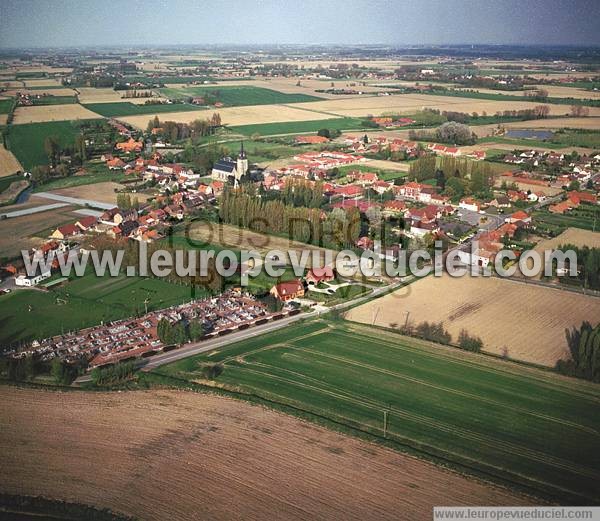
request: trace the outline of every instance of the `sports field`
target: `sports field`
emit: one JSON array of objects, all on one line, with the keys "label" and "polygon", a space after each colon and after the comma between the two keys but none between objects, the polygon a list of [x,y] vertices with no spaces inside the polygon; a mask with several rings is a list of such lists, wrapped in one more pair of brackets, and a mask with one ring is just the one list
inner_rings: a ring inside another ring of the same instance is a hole
[{"label": "sports field", "polygon": [[35,166],[48,164],[48,158],[44,148],[44,142],[47,137],[51,136],[56,137],[63,146],[73,145],[75,138],[79,132],[78,126],[76,122],[66,121],[35,123],[11,126],[8,136],[8,148],[18,159],[25,169],[30,170]]},{"label": "sports field", "polygon": [[144,299],[149,298],[148,310],[158,309],[181,303],[190,299],[190,288],[173,284],[161,279],[119,276],[114,278],[109,276],[97,277],[91,272],[82,277],[75,277],[65,285],[53,288],[48,292],[29,290],[14,291],[8,295],[0,296],[0,344],[43,338],[109,321],[128,317],[144,312]]},{"label": "sports field", "polygon": [[[405,449],[470,472],[568,503],[600,503],[600,455],[598,451],[600,420],[597,412],[600,401],[600,387],[523,366],[412,339],[371,327],[342,322],[312,321],[286,328],[159,368],[153,372],[189,381],[202,380],[202,364],[224,363],[224,371],[214,384],[287,406],[289,411],[304,415],[309,414],[316,421],[333,422],[339,428],[360,431],[395,442],[397,448]],[[384,411],[388,422],[384,428]]]}]

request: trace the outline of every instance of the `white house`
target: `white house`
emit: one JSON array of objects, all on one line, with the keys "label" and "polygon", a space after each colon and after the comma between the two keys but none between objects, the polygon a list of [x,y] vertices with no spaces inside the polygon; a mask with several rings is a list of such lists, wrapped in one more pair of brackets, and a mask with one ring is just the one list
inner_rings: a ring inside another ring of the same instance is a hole
[{"label": "white house", "polygon": [[20,275],[15,278],[15,285],[25,287],[32,287],[37,285],[43,280],[47,279],[51,276],[51,272],[48,271],[41,274],[37,275],[33,277],[29,277],[25,275]]}]

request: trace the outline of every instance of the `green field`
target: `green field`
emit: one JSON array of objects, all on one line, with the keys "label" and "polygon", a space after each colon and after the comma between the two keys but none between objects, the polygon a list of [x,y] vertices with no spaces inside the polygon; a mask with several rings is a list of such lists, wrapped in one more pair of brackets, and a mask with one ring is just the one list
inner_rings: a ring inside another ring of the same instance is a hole
[{"label": "green field", "polygon": [[589,130],[576,130],[567,129],[555,132],[549,140],[542,140],[522,138],[513,138],[498,136],[490,136],[482,138],[477,142],[482,143],[501,143],[514,145],[515,149],[535,147],[561,149],[576,147],[585,147],[595,149],[600,149],[600,131]]},{"label": "green field", "polygon": [[377,174],[380,179],[386,181],[392,181],[395,179],[405,177],[408,175],[408,172],[399,171],[395,170],[385,170],[377,168],[372,167],[362,164],[364,165],[350,165],[339,167],[338,169],[340,176],[344,176],[353,171],[369,172],[373,172]]},{"label": "green field", "polygon": [[181,103],[167,104],[145,104],[139,105],[127,102],[115,102],[113,103],[101,103],[83,104],[84,107],[104,117],[122,117],[140,115],[155,115],[163,113],[181,112],[188,111],[201,110],[204,108],[194,105]]},{"label": "green field", "polygon": [[160,90],[161,94],[167,97],[181,99],[189,97],[194,97],[209,96],[221,102],[227,106],[240,106],[295,103],[317,101],[323,99],[318,97],[301,93],[297,94],[284,93],[266,88],[250,86],[213,86],[209,87],[190,87],[181,89],[175,88],[165,88]]},{"label": "green field", "polygon": [[9,294],[0,296],[0,345],[8,343],[52,336],[60,333],[135,315],[144,312],[144,299],[149,298],[148,310],[163,308],[190,300],[191,289],[187,287],[175,285],[160,279],[121,276],[115,277],[97,277],[90,272],[83,277],[73,277],[71,281],[60,287],[54,287],[48,292],[28,290],[15,290]]},{"label": "green field", "polygon": [[35,123],[16,125],[11,125],[8,135],[8,147],[14,154],[21,163],[25,169],[30,170],[37,165],[44,165],[48,164],[48,158],[44,148],[44,142],[47,137],[51,136],[55,136],[63,146],[73,145],[76,137],[79,133],[79,125],[81,121],[77,122],[65,121],[57,121],[53,122]]},{"label": "green field", "polygon": [[326,128],[330,130],[354,130],[365,129],[362,119],[347,117],[349,118],[336,118],[324,120],[317,120],[286,122],[271,123],[243,125],[229,127],[231,131],[246,135],[250,135],[257,134],[263,136],[286,134],[295,134],[315,132],[321,129]]},{"label": "green field", "polygon": [[11,110],[14,103],[14,99],[1,99],[0,102],[0,114],[9,114]]},{"label": "green field", "polygon": [[33,105],[51,105],[70,104],[74,104],[78,102],[77,97],[73,96],[44,96],[40,98],[33,99]]},{"label": "green field", "polygon": [[537,226],[545,228],[557,234],[569,227],[573,227],[591,231],[596,231],[600,230],[600,207],[588,204],[582,204],[581,206],[572,210],[566,214],[562,215],[558,214],[553,214],[545,210],[540,210],[533,213],[533,217]]},{"label": "green field", "polygon": [[383,419],[387,410],[387,441],[396,447],[477,475],[567,503],[583,504],[600,503],[600,414],[600,386],[487,357],[404,337],[394,333],[345,322],[311,321],[292,326],[155,369],[152,374],[160,381],[182,386],[201,379],[203,363],[223,363],[225,368],[217,383],[232,392],[342,430],[384,438]]}]

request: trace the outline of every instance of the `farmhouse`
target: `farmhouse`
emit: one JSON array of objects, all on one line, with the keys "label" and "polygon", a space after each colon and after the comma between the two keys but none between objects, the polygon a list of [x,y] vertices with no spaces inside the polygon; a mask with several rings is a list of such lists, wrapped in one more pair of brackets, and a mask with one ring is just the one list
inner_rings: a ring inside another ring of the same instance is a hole
[{"label": "farmhouse", "polygon": [[305,278],[308,284],[318,284],[321,282],[328,282],[334,279],[334,272],[332,266],[326,266],[322,268],[313,268],[309,270]]},{"label": "farmhouse", "polygon": [[305,293],[304,287],[303,283],[299,280],[292,280],[294,281],[281,282],[272,287],[270,291],[271,295],[280,300],[285,302],[299,297],[303,297]]},{"label": "farmhouse", "polygon": [[53,239],[63,240],[72,237],[81,233],[81,229],[74,224],[69,224],[58,227],[49,237]]}]

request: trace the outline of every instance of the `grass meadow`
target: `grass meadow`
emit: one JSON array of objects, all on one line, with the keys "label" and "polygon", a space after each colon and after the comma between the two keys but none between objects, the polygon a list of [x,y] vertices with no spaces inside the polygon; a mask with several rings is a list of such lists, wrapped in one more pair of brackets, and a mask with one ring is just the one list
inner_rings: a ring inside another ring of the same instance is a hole
[{"label": "grass meadow", "polygon": [[16,342],[43,338],[86,327],[139,314],[144,312],[144,299],[149,298],[148,310],[164,308],[190,300],[191,291],[189,287],[176,285],[161,279],[134,277],[128,277],[122,274],[115,278],[107,276],[97,277],[90,271],[84,277],[73,277],[70,281],[59,287],[54,287],[47,292],[32,290],[16,290],[7,295],[0,295],[0,345]]},{"label": "grass meadow", "polygon": [[44,142],[47,137],[52,136],[56,137],[63,146],[69,145],[73,145],[76,137],[79,133],[79,122],[65,121],[56,121],[54,122],[32,123],[27,124],[13,125],[10,128],[7,140],[8,148],[17,158],[26,170],[30,170],[35,166],[48,164],[48,158],[44,148]]},{"label": "grass meadow", "polygon": [[266,88],[250,86],[213,86],[209,87],[167,88],[159,90],[165,97],[182,99],[189,97],[194,97],[209,96],[214,98],[227,106],[239,106],[262,105],[295,103],[317,101],[323,99],[316,96],[308,95],[300,93],[284,93]]},{"label": "grass meadow", "polygon": [[167,113],[198,110],[202,110],[205,107],[200,107],[195,105],[179,103],[169,104],[143,104],[139,105],[128,102],[112,102],[107,103],[92,103],[82,105],[86,108],[104,117],[120,117],[140,115],[155,115],[163,113]]},{"label": "grass meadow", "polygon": [[481,355],[461,351],[346,322],[311,321],[292,326],[155,369],[152,373],[158,380],[184,383],[202,380],[203,366],[208,363],[222,363],[225,369],[215,382],[222,387],[246,398],[258,400],[342,430],[373,436],[402,450],[407,450],[456,468],[536,494],[569,503],[600,503],[600,455],[598,451],[600,420],[597,411],[600,398],[600,387]]}]

